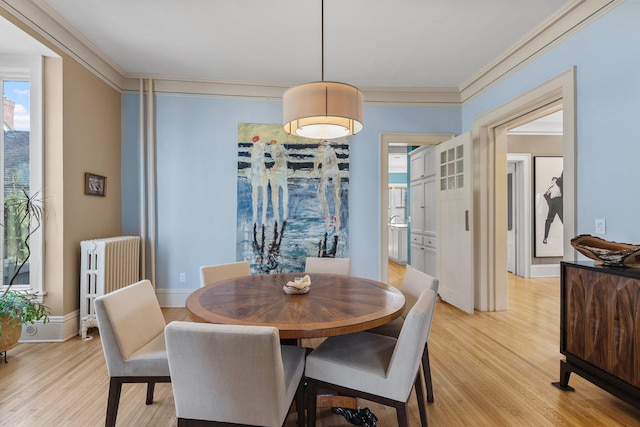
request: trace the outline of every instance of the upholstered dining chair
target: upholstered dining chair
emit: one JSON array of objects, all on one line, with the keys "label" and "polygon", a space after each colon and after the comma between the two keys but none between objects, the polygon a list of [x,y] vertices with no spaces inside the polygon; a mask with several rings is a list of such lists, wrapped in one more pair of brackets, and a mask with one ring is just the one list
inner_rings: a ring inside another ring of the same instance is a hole
[{"label": "upholstered dining chair", "polygon": [[[410,266],[406,266],[406,271],[403,282],[400,289],[405,298],[405,309],[403,315],[388,323],[367,331],[396,338],[399,336],[405,318],[409,311],[424,289],[429,288],[437,295],[439,284],[439,279],[417,270]],[[434,400],[428,346],[429,337],[430,333],[428,333],[425,343],[422,358],[423,375],[424,375],[427,393],[427,402],[433,402]],[[429,321],[431,324],[434,310]]]},{"label": "upholstered dining chair", "polygon": [[429,320],[435,305],[435,293],[430,289],[425,289],[407,315],[398,339],[382,335],[365,332],[329,337],[307,356],[305,375],[307,383],[307,420],[309,426],[314,426],[316,420],[317,392],[319,388],[333,390],[343,395],[362,398],[396,408],[398,425],[402,427],[408,426],[407,405],[413,387],[415,387],[422,426],[427,426],[427,421],[423,389],[419,371],[420,357],[430,324]]},{"label": "upholstered dining chair", "polygon": [[350,258],[339,258],[317,257],[307,257],[305,265],[305,273],[326,273],[346,275],[350,275],[350,271],[351,263]]},{"label": "upholstered dining chair", "polygon": [[209,284],[225,280],[251,275],[250,264],[248,261],[242,261],[240,262],[236,262],[224,264],[204,266],[200,266],[200,280],[201,288]]},{"label": "upholstered dining chair", "polygon": [[304,381],[305,349],[301,347],[280,345],[278,328],[266,326],[227,325],[175,321],[166,326],[165,334],[178,426],[205,425],[253,425],[277,427],[282,426],[295,399],[298,412],[298,427],[304,426]]},{"label": "upholstered dining chair", "polygon": [[158,382],[170,382],[170,377],[164,338],[165,321],[153,288],[149,280],[143,280],[96,298],[94,302],[99,331],[110,380],[105,426],[115,426],[121,391],[123,383],[147,383],[146,405],[153,403],[154,386]]}]

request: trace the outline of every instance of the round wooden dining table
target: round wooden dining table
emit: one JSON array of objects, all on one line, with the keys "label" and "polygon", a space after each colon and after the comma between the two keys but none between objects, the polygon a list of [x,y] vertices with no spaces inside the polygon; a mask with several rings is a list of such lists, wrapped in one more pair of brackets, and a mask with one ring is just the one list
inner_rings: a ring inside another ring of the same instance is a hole
[{"label": "round wooden dining table", "polygon": [[384,283],[359,277],[320,273],[309,274],[311,281],[310,291],[305,294],[293,295],[284,292],[283,287],[286,283],[304,275],[304,273],[292,273],[290,274],[252,275],[213,283],[195,291],[187,298],[186,305],[191,319],[198,322],[229,324],[273,326],[279,328],[280,339],[319,338],[345,334],[367,330],[389,322],[402,314],[406,302],[401,292],[395,288]]}]

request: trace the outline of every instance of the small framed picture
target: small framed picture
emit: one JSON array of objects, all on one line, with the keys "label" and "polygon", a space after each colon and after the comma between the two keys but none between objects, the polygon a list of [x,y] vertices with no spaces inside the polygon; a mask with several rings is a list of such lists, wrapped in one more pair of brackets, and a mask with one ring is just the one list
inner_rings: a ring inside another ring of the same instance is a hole
[{"label": "small framed picture", "polygon": [[85,173],[85,194],[106,197],[106,177],[90,173]]}]

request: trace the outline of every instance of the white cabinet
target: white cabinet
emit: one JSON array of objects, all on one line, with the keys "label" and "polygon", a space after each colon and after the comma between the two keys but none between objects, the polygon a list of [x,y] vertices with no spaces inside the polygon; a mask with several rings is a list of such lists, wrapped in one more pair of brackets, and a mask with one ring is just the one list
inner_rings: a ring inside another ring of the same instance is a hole
[{"label": "white cabinet", "polygon": [[389,226],[388,229],[388,248],[389,258],[393,261],[399,264],[406,264],[407,260],[407,248],[408,244],[407,239],[407,227]]},{"label": "white cabinet", "polygon": [[436,255],[437,251],[437,212],[436,207],[437,195],[435,147],[429,146],[415,150],[410,153],[411,176],[410,191],[410,224],[411,228],[410,265],[418,270],[437,277]]},{"label": "white cabinet", "polygon": [[436,170],[435,153],[435,146],[428,146],[414,150],[410,154],[410,177],[411,181],[435,175]]},{"label": "white cabinet", "polygon": [[436,195],[436,179],[434,175],[428,177],[411,183],[411,233],[430,233],[435,235],[436,231],[436,211],[435,207]]},{"label": "white cabinet", "polygon": [[416,269],[432,276],[437,277],[436,252],[436,239],[427,236],[417,235],[412,233],[411,250],[411,266]]}]

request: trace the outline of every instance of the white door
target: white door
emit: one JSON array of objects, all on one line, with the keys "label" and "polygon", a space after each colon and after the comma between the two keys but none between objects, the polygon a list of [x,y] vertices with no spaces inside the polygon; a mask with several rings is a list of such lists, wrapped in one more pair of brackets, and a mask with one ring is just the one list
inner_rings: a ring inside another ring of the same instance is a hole
[{"label": "white door", "polygon": [[512,273],[516,274],[516,234],[517,230],[516,226],[517,222],[516,207],[517,206],[515,192],[516,183],[515,164],[513,163],[508,163],[507,168],[507,270]]},{"label": "white door", "polygon": [[473,315],[474,305],[472,219],[471,151],[471,140],[470,133],[468,132],[438,145],[436,157],[438,164],[437,172],[438,204],[438,257],[439,271],[438,275],[440,280],[439,293],[443,300]]}]

